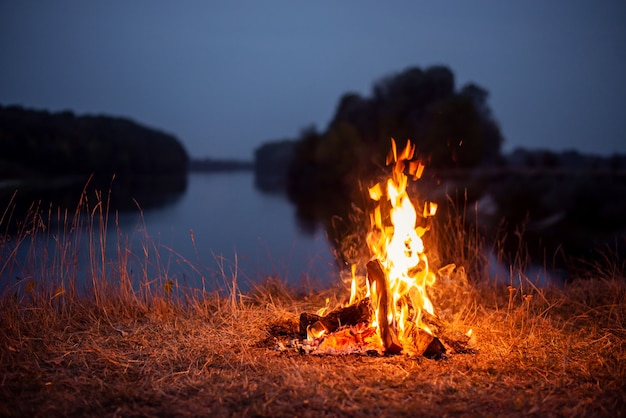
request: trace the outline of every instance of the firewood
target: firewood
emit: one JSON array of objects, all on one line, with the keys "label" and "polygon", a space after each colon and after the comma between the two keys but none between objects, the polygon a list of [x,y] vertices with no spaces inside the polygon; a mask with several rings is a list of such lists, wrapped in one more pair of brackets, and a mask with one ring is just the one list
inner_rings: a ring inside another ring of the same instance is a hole
[{"label": "firewood", "polygon": [[380,263],[376,258],[367,263],[366,267],[370,284],[370,288],[375,282],[378,296],[378,313],[377,320],[386,354],[399,354],[402,350],[402,345],[397,336],[395,329],[388,323],[388,311],[389,289],[385,274]]},{"label": "firewood", "polygon": [[416,355],[422,355],[425,357],[432,359],[440,359],[445,355],[446,349],[442,342],[436,337],[423,330],[417,330],[417,331],[414,337],[414,346],[412,349]]},{"label": "firewood", "polygon": [[372,313],[370,302],[369,298],[364,298],[356,304],[336,309],[323,316],[305,312],[300,315],[300,325],[299,330],[301,335],[306,337],[308,326],[315,326],[319,328],[320,324],[326,334],[331,333],[343,326],[352,326],[361,323],[369,323]]}]

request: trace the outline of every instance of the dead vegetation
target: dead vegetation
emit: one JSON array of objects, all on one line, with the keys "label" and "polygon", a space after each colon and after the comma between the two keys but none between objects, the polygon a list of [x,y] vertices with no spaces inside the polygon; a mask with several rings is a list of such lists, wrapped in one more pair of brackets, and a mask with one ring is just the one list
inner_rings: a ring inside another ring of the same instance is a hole
[{"label": "dead vegetation", "polygon": [[[91,285],[79,290],[68,256],[50,257],[56,263],[36,276],[15,281],[3,275],[0,302],[0,416],[313,416],[624,416],[626,409],[626,276],[622,260],[607,259],[604,265],[592,266],[587,275],[559,287],[537,287],[521,274],[512,275],[508,283],[498,284],[481,277],[477,267],[468,279],[463,268],[445,271],[431,295],[443,325],[441,331],[465,333],[470,327],[476,337],[476,352],[451,355],[441,361],[405,355],[379,356],[323,356],[276,350],[276,343],[297,337],[299,314],[323,307],[328,296],[332,305],[349,294],[342,286],[320,292],[298,292],[276,278],[240,293],[235,277],[223,275],[225,293],[183,288],[165,273],[153,280],[146,274],[142,280],[125,275],[126,252],[122,247],[117,260],[105,260],[94,246],[96,260],[116,264],[108,274],[94,260]],[[452,255],[462,265],[479,252]],[[11,262],[10,254],[0,262],[0,270]],[[64,240],[56,244],[66,249]]]},{"label": "dead vegetation", "polygon": [[5,292],[1,305],[0,348],[0,416],[470,416],[620,416],[626,409],[626,278],[597,276],[561,288],[531,289],[523,295],[518,289],[485,284],[476,287],[470,309],[456,316],[456,328],[472,327],[479,347],[475,354],[457,354],[438,361],[400,355],[384,357],[350,356],[316,356],[275,350],[276,341],[295,337],[299,313],[324,303],[320,295],[298,295],[275,280],[237,298],[209,295],[184,301],[155,296],[149,301],[100,296],[97,303],[88,296],[51,299],[34,289],[20,297]]}]

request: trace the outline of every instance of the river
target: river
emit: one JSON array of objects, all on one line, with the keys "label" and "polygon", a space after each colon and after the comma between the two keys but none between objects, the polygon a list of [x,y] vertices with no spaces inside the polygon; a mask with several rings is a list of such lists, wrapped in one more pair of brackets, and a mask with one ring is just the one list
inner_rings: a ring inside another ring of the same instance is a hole
[{"label": "river", "polygon": [[[14,245],[4,247],[1,276],[24,280],[41,278],[45,275],[59,276],[76,273],[78,282],[89,281],[95,270],[94,263],[106,258],[108,275],[118,274],[123,265],[129,274],[148,281],[159,276],[182,286],[213,289],[227,287],[235,276],[240,288],[246,289],[272,275],[293,287],[322,288],[338,278],[336,263],[323,230],[305,233],[298,226],[294,208],[284,196],[264,193],[255,188],[253,172],[237,172],[233,173],[190,173],[185,192],[175,200],[158,208],[115,214],[109,213],[105,244],[106,252],[100,250],[100,239],[90,240],[88,231],[82,231],[80,242],[59,232],[40,234],[22,241],[11,256]],[[69,266],[76,260],[77,266]],[[58,245],[65,240],[67,244]]]}]

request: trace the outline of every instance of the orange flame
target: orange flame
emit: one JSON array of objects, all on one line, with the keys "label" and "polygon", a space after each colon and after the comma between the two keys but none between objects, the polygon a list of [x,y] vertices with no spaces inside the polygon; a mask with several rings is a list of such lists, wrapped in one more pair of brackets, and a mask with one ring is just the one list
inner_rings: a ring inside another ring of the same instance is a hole
[{"label": "orange flame", "polygon": [[[407,192],[408,177],[405,173],[405,169],[414,180],[421,177],[424,167],[420,161],[410,161],[414,155],[415,148],[408,140],[405,149],[398,153],[395,142],[392,138],[392,148],[387,159],[387,165],[394,163],[391,177],[386,181],[386,185],[379,183],[369,189],[370,199],[379,202],[371,216],[371,231],[367,239],[369,247],[373,255],[381,264],[387,280],[389,291],[387,311],[388,323],[394,327],[400,341],[407,340],[408,324],[412,323],[425,331],[431,332],[422,320],[424,310],[434,316],[433,306],[427,295],[427,288],[435,283],[435,274],[430,271],[422,237],[429,228],[418,225],[418,214]],[[425,218],[436,215],[437,206],[434,202],[425,202],[421,217]],[[376,288],[369,289],[376,309],[375,301],[379,300]],[[376,312],[371,326],[378,326],[376,319],[378,316]]]}]

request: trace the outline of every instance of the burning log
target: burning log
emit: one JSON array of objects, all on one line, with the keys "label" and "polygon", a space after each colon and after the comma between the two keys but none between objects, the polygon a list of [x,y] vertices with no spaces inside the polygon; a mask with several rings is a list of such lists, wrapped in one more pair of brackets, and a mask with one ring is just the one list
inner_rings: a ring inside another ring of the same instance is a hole
[{"label": "burning log", "polygon": [[427,332],[423,330],[418,330],[414,338],[414,350],[416,354],[419,354],[430,359],[441,359],[446,353],[446,348],[443,344],[439,338],[435,337]]},{"label": "burning log", "polygon": [[375,283],[378,296],[378,311],[377,320],[384,347],[385,354],[396,354],[401,352],[402,346],[393,327],[390,326],[388,319],[388,309],[389,291],[387,282],[385,278],[385,274],[379,261],[375,259],[368,262],[366,266],[369,281],[371,286]]},{"label": "burning log", "polygon": [[320,332],[322,331],[326,334],[332,333],[342,326],[352,326],[361,323],[369,323],[372,312],[369,298],[366,298],[353,305],[336,309],[324,316],[304,312],[300,316],[300,334],[307,337],[307,330],[310,329]]},{"label": "burning log", "polygon": [[[386,182],[380,182],[368,189],[370,198],[379,203],[370,214],[371,228],[367,236],[367,244],[374,258],[366,264],[369,298],[361,300],[358,304],[336,310],[324,316],[303,313],[300,318],[300,333],[310,341],[319,342],[320,350],[331,352],[355,352],[354,346],[376,346],[377,353],[397,354],[404,350],[408,353],[433,358],[443,357],[447,349],[445,345],[424,321],[424,314],[434,316],[434,309],[426,290],[436,282],[436,273],[430,270],[422,236],[429,230],[430,225],[426,220],[436,214],[437,205],[433,202],[424,202],[423,213],[418,212],[407,192],[408,177],[405,173],[406,167],[414,179],[420,178],[423,167],[422,163],[414,160],[415,146],[408,140],[404,150],[398,150],[392,138],[392,148],[387,160],[387,165],[393,163],[393,170]],[[360,292],[356,290],[356,279],[354,268],[351,292],[351,303]],[[336,335],[332,334],[343,326],[350,328],[342,328]],[[425,221],[418,223],[418,216]],[[372,345],[370,340],[376,340],[376,344]],[[372,318],[372,311],[377,317]],[[373,328],[377,333],[371,334]]]}]

